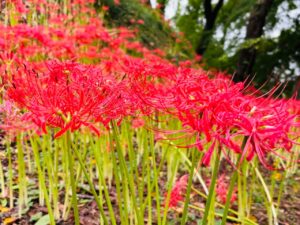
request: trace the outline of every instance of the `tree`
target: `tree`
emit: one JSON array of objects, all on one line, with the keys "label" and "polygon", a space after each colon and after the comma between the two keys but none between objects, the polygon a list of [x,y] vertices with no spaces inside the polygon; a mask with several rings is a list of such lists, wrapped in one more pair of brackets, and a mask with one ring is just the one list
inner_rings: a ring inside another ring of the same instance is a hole
[{"label": "tree", "polygon": [[[177,27],[180,31],[184,32],[186,37],[192,44],[196,52],[203,52],[202,57],[202,66],[206,69],[212,69],[223,70],[231,74],[235,74],[235,81],[241,81],[249,77],[249,80],[253,80],[254,84],[259,87],[263,84],[266,91],[276,84],[283,83],[286,87],[284,91],[285,95],[292,96],[296,80],[300,75],[300,2],[296,0],[230,0],[224,1],[222,6],[219,10],[214,22],[213,29],[209,35],[205,35],[206,19],[204,4],[204,0],[189,0],[188,5],[183,13],[177,13],[176,20]],[[203,36],[206,40],[205,49],[201,51],[199,45]]]},{"label": "tree", "polygon": [[[175,59],[193,57],[195,53],[202,54],[201,66],[205,69],[221,70],[233,75],[236,71],[235,81],[241,81],[251,76],[256,87],[266,83],[265,90],[270,89],[275,83],[288,82],[284,94],[291,96],[295,87],[295,80],[300,74],[300,12],[297,16],[293,16],[300,7],[300,2],[296,0],[194,0],[188,0],[188,4],[184,11],[180,6],[175,18],[176,26],[175,30],[183,32],[192,45],[194,53],[185,42],[175,42],[173,31],[162,18],[162,11],[151,8],[147,0],[142,5],[140,0],[121,0],[119,5],[114,4],[114,0],[98,0],[103,5],[109,6],[109,11],[104,14],[108,25],[124,26],[138,28],[141,41],[150,48],[169,48],[169,57]],[[281,25],[282,18],[290,18],[288,24]],[[168,0],[156,1],[166,5]],[[130,22],[144,20],[144,24]],[[274,30],[278,31],[276,35],[270,35]],[[282,28],[278,30],[278,23]]]},{"label": "tree", "polygon": [[196,53],[200,55],[202,55],[205,51],[208,45],[214,30],[214,27],[217,16],[220,10],[223,5],[223,0],[219,0],[215,6],[214,8],[211,0],[205,0],[203,1],[204,13],[206,21],[205,23],[203,32],[200,38],[196,49]]},{"label": "tree", "polygon": [[234,78],[236,82],[247,80],[252,80],[246,78],[250,75],[251,76],[256,57],[257,50],[254,45],[255,41],[258,38],[262,36],[263,32],[263,27],[265,26],[266,20],[267,15],[272,5],[273,0],[258,0],[252,10],[250,15],[248,24],[247,26],[246,41],[252,41],[253,45],[246,48],[242,48],[239,54],[239,58],[236,71]]}]

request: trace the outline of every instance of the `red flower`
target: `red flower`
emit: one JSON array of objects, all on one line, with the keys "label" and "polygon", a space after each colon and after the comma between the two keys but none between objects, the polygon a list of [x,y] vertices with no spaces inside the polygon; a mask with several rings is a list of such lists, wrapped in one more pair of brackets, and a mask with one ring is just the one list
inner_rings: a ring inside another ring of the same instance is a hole
[{"label": "red flower", "polygon": [[136,118],[132,120],[132,127],[135,128],[143,127],[145,123],[143,119],[141,118]]},{"label": "red flower", "polygon": [[48,63],[48,72],[44,74],[40,74],[27,70],[20,70],[20,74],[15,74],[12,86],[8,91],[8,95],[20,106],[25,108],[33,115],[37,118],[41,127],[51,126],[62,128],[54,137],[58,137],[68,130],[72,131],[78,129],[82,126],[89,127],[98,134],[100,134],[93,124],[96,120],[96,116],[101,112],[105,113],[111,111],[112,103],[117,100],[118,91],[114,90],[117,84],[113,78],[101,75],[101,71],[96,68],[88,67],[72,62],[61,63],[55,62]]},{"label": "red flower", "polygon": [[184,175],[177,181],[171,191],[169,203],[169,207],[172,208],[176,207],[178,203],[178,202],[183,200],[183,195],[185,191],[187,186],[188,176],[189,175]]},{"label": "red flower", "polygon": [[107,6],[102,6],[102,10],[104,11],[108,11],[109,9],[109,7]]},{"label": "red flower", "polygon": [[[223,175],[220,175],[217,181],[216,188],[216,192],[217,198],[221,203],[225,204],[226,203],[227,193],[228,195],[228,190],[229,186],[228,183],[225,178],[225,174],[221,174]],[[232,203],[236,201],[237,199],[237,189],[235,188],[232,194],[230,202]]]},{"label": "red flower", "polygon": [[138,22],[136,23],[143,25],[144,23],[144,21],[140,19],[136,21]]}]

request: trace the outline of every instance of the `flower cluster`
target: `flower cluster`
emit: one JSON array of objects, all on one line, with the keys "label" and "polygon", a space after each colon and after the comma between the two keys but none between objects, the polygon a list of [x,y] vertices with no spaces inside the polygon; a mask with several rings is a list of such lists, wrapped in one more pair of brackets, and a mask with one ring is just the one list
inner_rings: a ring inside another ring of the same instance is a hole
[{"label": "flower cluster", "polygon": [[183,201],[184,192],[186,191],[187,183],[188,179],[188,175],[185,175],[181,177],[180,178],[175,184],[172,189],[170,194],[169,207],[172,208],[177,207],[178,203],[181,201]]},{"label": "flower cluster", "polygon": [[[196,136],[195,146],[204,153],[202,164],[209,166],[214,149],[219,146],[227,158],[233,154],[239,154],[241,159],[252,160],[255,155],[265,167],[272,169],[268,162],[268,155],[280,155],[278,149],[290,152],[295,141],[299,134],[299,109],[297,100],[279,100],[272,97],[273,90],[265,97],[253,88],[244,87],[243,83],[233,83],[229,75],[224,73],[208,72],[198,68],[192,68],[193,62],[188,60],[177,65],[170,62],[163,50],[149,50],[135,40],[136,32],[122,27],[111,29],[106,28],[93,10],[88,7],[89,1],[75,1],[66,10],[72,11],[73,17],[81,16],[79,21],[68,18],[69,14],[61,13],[56,5],[51,5],[53,10],[47,14],[48,26],[34,26],[29,22],[8,26],[0,23],[0,45],[3,50],[0,54],[1,87],[4,91],[3,98],[18,106],[20,115],[26,114],[29,121],[46,133],[46,126],[61,128],[56,134],[57,138],[68,130],[74,131],[84,126],[99,134],[99,123],[107,127],[110,121],[116,120],[119,124],[126,115],[135,118],[152,115],[157,112],[163,113],[181,121],[187,133]],[[27,15],[26,8],[20,1],[14,1],[21,15]],[[35,6],[38,11],[46,7],[43,2],[28,1],[31,7]],[[143,122],[134,119],[133,127],[143,126]],[[83,10],[87,12],[85,16],[79,13]],[[195,61],[200,59],[196,56]]]},{"label": "flower cluster", "polygon": [[[227,197],[228,193],[228,188],[229,186],[225,179],[225,174],[221,174],[223,175],[220,175],[217,181],[216,190],[216,194],[218,201],[219,201],[223,204],[227,203],[226,202]],[[236,201],[237,199],[237,189],[234,189],[234,191],[231,197],[230,202],[232,203]]]}]

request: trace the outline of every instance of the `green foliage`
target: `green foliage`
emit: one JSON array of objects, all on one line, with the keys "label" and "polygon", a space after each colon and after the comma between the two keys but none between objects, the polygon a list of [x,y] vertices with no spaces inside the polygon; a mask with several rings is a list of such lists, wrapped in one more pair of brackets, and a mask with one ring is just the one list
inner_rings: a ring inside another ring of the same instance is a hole
[{"label": "green foliage", "polygon": [[[113,0],[103,0],[102,4],[109,7],[109,11],[105,14],[105,18],[107,22],[107,25],[131,27],[132,28],[138,28],[140,37],[140,41],[147,46],[151,48],[155,48],[172,45],[174,41],[171,35],[171,30],[167,23],[162,20],[159,11],[153,9],[148,6],[142,4],[137,0],[121,0],[119,5],[115,4]],[[137,21],[142,19],[143,24],[132,22],[133,20]]]},{"label": "green foliage", "polygon": [[[260,51],[254,68],[257,73],[258,82],[264,82],[265,80],[272,79],[276,82],[285,81],[290,81],[286,89],[287,94],[290,95],[292,94],[292,88],[294,79],[297,72],[296,68],[300,67],[300,25],[297,21],[292,28],[287,30],[283,30],[278,38],[274,39],[265,39],[264,43],[259,49]],[[264,77],[264,74],[268,74],[273,76]]]},{"label": "green foliage", "polygon": [[[179,5],[177,13],[174,19],[176,25],[175,29],[185,34],[185,38],[191,43],[192,48],[196,49],[198,43],[202,36],[208,36],[209,44],[203,56],[204,69],[214,68],[231,73],[235,72],[240,49],[254,47],[257,51],[257,56],[253,71],[255,74],[255,82],[259,86],[266,82],[271,86],[276,82],[289,81],[293,81],[297,75],[297,70],[300,66],[300,50],[299,42],[300,34],[299,19],[295,19],[289,29],[284,29],[278,37],[261,36],[260,38],[244,40],[245,36],[245,32],[250,13],[257,0],[226,0],[218,15],[214,29],[208,33],[204,33],[205,20],[203,4],[203,0],[189,0],[188,5],[182,15],[179,0]],[[139,32],[139,38],[142,43],[151,48],[155,48],[168,49],[169,57],[176,60],[194,57],[193,52],[189,49],[186,41],[177,42],[172,29],[162,18],[160,10],[153,9],[149,6],[143,5],[137,0],[120,0],[121,5],[116,5],[113,0],[104,0],[100,3],[109,7],[109,11],[105,13],[106,22],[110,26],[122,26],[134,28],[138,28]],[[283,4],[287,4],[287,10],[293,10],[300,6],[293,0],[274,0],[266,21],[265,30],[266,32],[274,30],[276,26],[281,20],[278,10]],[[289,82],[286,94],[291,95],[293,82]],[[135,21],[142,20],[144,24],[132,23],[133,18]],[[165,0],[157,2],[163,4],[169,2]]]},{"label": "green foliage", "polygon": [[247,23],[247,18],[245,15],[248,13],[255,2],[255,0],[229,0],[224,5],[221,10],[217,21],[218,26],[223,26],[225,30],[229,29],[233,22],[236,29],[240,29],[245,26],[246,21]]},{"label": "green foliage", "polygon": [[[278,37],[271,37],[265,34],[261,38],[244,40],[246,33],[245,33],[250,13],[257,0],[227,0],[224,4],[219,13],[215,24],[214,35],[210,37],[210,42],[203,56],[203,61],[205,69],[214,68],[227,71],[231,74],[235,72],[240,49],[253,47],[257,50],[256,59],[253,71],[255,75],[255,82],[259,86],[266,82],[271,86],[277,82],[292,81],[300,74],[296,74],[300,67],[300,46],[299,42],[300,36],[300,22],[299,18],[292,20],[292,24],[288,24],[289,28],[283,29],[281,33]],[[177,12],[176,23],[178,29],[185,34],[186,38],[191,42],[195,50],[198,40],[204,35],[203,30],[205,25],[203,4],[203,0],[189,0],[189,3],[183,15]],[[275,27],[282,22],[280,7],[282,8],[282,4],[287,4],[287,8],[288,12],[285,12],[290,19],[289,11],[297,9],[300,5],[294,0],[274,0],[274,1],[266,19],[265,32],[271,32],[279,27]],[[286,94],[291,95],[293,82],[289,82],[286,89]]]},{"label": "green foliage", "polygon": [[196,48],[197,41],[199,40],[199,37],[203,31],[204,21],[203,22],[204,14],[202,4],[202,0],[189,0],[189,4],[184,15],[180,15],[178,11],[176,18],[176,25],[179,30],[184,33],[186,37],[191,43],[194,48]]},{"label": "green foliage", "polygon": [[234,68],[232,67],[233,63],[233,58],[228,56],[228,55],[224,49],[222,43],[216,40],[212,40],[214,41],[211,41],[209,46],[203,57],[204,67],[206,69],[213,68],[211,67],[216,68],[223,71],[227,71],[230,73],[232,72]]},{"label": "green foliage", "polygon": [[[181,32],[183,32],[188,40],[189,40],[194,48],[196,48],[196,44],[198,39],[201,34],[202,28],[197,22],[191,15],[182,15],[177,22],[177,26]],[[188,23],[188,27],[187,25]]]}]

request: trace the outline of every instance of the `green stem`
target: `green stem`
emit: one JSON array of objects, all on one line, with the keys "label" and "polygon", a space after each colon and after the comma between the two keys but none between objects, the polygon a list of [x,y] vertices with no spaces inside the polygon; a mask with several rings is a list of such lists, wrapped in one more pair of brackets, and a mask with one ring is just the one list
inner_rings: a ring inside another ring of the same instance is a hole
[{"label": "green stem", "polygon": [[3,169],[2,162],[0,162],[0,181],[1,191],[1,195],[0,195],[1,197],[4,196],[5,186],[5,182]]},{"label": "green stem", "polygon": [[145,184],[144,177],[148,177],[149,176],[145,173],[148,172],[147,168],[149,156],[149,152],[146,140],[147,133],[146,135],[146,130],[142,130],[141,134],[137,133],[137,143],[139,144],[138,149],[139,152],[137,153],[141,155],[140,163],[141,167],[140,172],[140,174],[136,177],[141,178],[138,187],[138,194],[140,201],[144,202],[143,203],[141,209],[141,214],[144,215],[145,210],[147,202],[148,196],[152,194],[152,189],[147,188],[147,192],[146,200],[144,200],[144,194]]},{"label": "green stem", "polygon": [[[227,195],[225,206],[223,214],[222,221],[221,225],[225,225],[226,223],[228,213],[231,200],[232,195],[234,188],[234,186],[236,182],[238,175],[239,171],[238,170],[240,164],[241,156],[243,155],[239,155],[239,156],[236,163],[236,168],[232,177],[230,181],[229,189]],[[241,145],[242,153],[243,153],[246,143],[248,139],[246,136],[243,140],[242,147]],[[239,193],[241,193],[240,191]],[[241,207],[243,207],[242,205]],[[245,177],[245,174],[244,175]]]},{"label": "green stem", "polygon": [[[108,225],[108,222],[105,214],[101,202],[100,204],[99,198],[94,187],[86,169],[78,151],[75,147],[73,150],[74,150],[75,154],[79,161],[81,168],[88,183],[91,191],[93,195],[98,207],[100,211],[100,213],[103,219],[105,224]],[[116,220],[115,222],[114,217],[112,217],[112,224],[116,225]]]},{"label": "green stem", "polygon": [[[243,163],[242,161],[242,175],[241,179],[242,187],[242,206],[244,207],[242,207],[244,215],[244,217],[249,215],[251,209],[247,206],[249,206],[248,201],[249,197],[247,189],[247,179],[249,172],[249,163],[246,162],[248,161],[244,161]],[[238,175],[240,175],[239,173]]]},{"label": "green stem", "polygon": [[[158,166],[157,170],[157,174],[160,174],[160,170],[161,171],[164,164],[168,149],[169,148],[166,148],[162,156],[162,158],[159,165]],[[152,181],[150,189],[148,188],[147,200],[149,195],[151,196],[153,192],[154,186],[156,187],[159,184]],[[142,163],[142,167],[147,164],[147,158],[150,156],[147,154],[143,154],[147,156],[143,157],[145,158],[145,160],[143,159]],[[157,215],[158,217],[157,221],[158,225],[162,224],[161,220],[161,216],[159,215]],[[146,206],[146,202],[144,202],[142,206],[141,212],[143,213]],[[160,205],[160,200],[157,200],[159,205]],[[145,185],[140,185],[142,184],[138,185],[143,187]],[[145,173],[142,173],[142,177],[144,177],[143,174]],[[146,144],[148,143],[146,142],[145,142]],[[147,152],[147,150],[144,151]],[[160,207],[159,208],[160,210]]]},{"label": "green stem", "polygon": [[22,138],[20,133],[17,137],[17,153],[18,167],[18,171],[19,189],[19,216],[21,216],[23,207],[27,204],[27,184],[25,168],[25,163],[23,150],[22,145]]},{"label": "green stem", "polygon": [[[166,224],[168,209],[169,209],[169,205],[171,196],[172,187],[173,183],[176,173],[176,171],[173,171],[171,175],[171,178],[169,180],[167,196],[165,203],[164,213],[163,216],[163,220],[162,224],[164,225]],[[178,154],[176,154],[174,160],[176,162],[178,158]]]},{"label": "green stem", "polygon": [[129,191],[130,189],[133,207],[135,210],[135,211],[137,218],[138,224],[143,224],[143,220],[141,216],[140,215],[140,211],[138,208],[136,198],[135,187],[134,189],[135,184],[133,180],[133,177],[130,176],[128,170],[124,156],[122,150],[120,143],[119,135],[117,130],[117,126],[113,120],[112,124],[113,132],[114,139],[116,143],[116,147],[118,156],[122,170],[122,171],[124,174],[125,181],[128,181]]},{"label": "green stem", "polygon": [[54,186],[53,179],[53,175],[54,173],[53,168],[54,170],[53,165],[51,151],[51,145],[50,138],[49,134],[45,135],[44,134],[42,148],[43,159],[43,163],[45,163],[45,167],[48,174],[49,198],[51,203],[51,200],[53,203],[53,196],[54,196],[53,192],[55,188]]},{"label": "green stem", "polygon": [[[124,200],[121,193],[121,188],[122,188],[120,178],[120,173],[118,169],[118,163],[117,165],[116,155],[114,151],[112,149],[112,153],[113,171],[115,179],[116,188],[118,204],[120,215],[121,220],[121,224],[123,224],[127,225],[128,223],[128,211],[126,206],[124,210],[122,206],[123,204],[123,200]],[[113,148],[114,144],[113,143],[113,138],[111,134],[111,132],[109,132],[109,140],[111,148]],[[125,185],[123,182],[122,184]]]},{"label": "green stem", "polygon": [[54,165],[53,163],[54,169],[53,179],[55,186],[54,184],[53,196],[53,200],[54,216],[57,220],[58,219],[60,218],[59,201],[59,180],[58,176],[59,170],[59,149],[55,141],[54,143]]},{"label": "green stem", "polygon": [[207,200],[205,207],[204,215],[202,221],[202,225],[206,225],[208,222],[208,217],[212,202],[214,201],[212,201],[215,191],[215,186],[217,178],[217,176],[219,168],[221,152],[221,147],[219,146],[216,155],[216,157],[213,172],[211,180],[210,189],[209,187],[209,192]]},{"label": "green stem", "polygon": [[192,149],[192,164],[190,170],[188,184],[186,194],[184,206],[181,222],[181,225],[182,225],[186,224],[188,208],[189,203],[190,199],[190,195],[192,187],[192,182],[195,168],[197,161],[196,152],[197,154],[196,149]]},{"label": "green stem", "polygon": [[261,174],[258,169],[259,168],[255,168],[255,170],[256,174],[260,181],[262,185],[265,192],[268,203],[270,205],[272,214],[273,214],[274,221],[274,225],[278,225],[278,223],[276,209],[275,209],[273,201],[268,188],[267,185],[264,180]]},{"label": "green stem", "polygon": [[[197,206],[193,205],[190,204],[189,206],[190,208],[198,210],[202,212],[205,211],[204,209]],[[228,216],[228,220],[229,219],[236,222],[240,223],[243,221],[235,217]],[[247,224],[250,225],[258,225],[258,224],[254,222],[249,220],[250,221],[246,221]],[[215,215],[219,217],[222,217],[223,215],[223,214],[215,212]]]},{"label": "green stem", "polygon": [[74,217],[75,221],[75,225],[80,225],[79,218],[78,206],[76,189],[75,180],[75,175],[73,169],[73,157],[71,147],[71,135],[70,131],[67,131],[66,137],[67,139],[67,149],[68,153],[69,169],[71,183],[72,195],[72,202]]},{"label": "green stem", "polygon": [[9,138],[11,137],[8,137],[7,140],[6,146],[7,150],[8,160],[8,168],[9,184],[9,208],[13,208],[13,199],[14,201],[13,192],[13,177],[12,160],[12,156],[11,151],[10,142]]},{"label": "green stem", "polygon": [[[193,187],[192,186],[192,190],[199,195],[205,199],[207,199],[207,198],[206,194],[203,193]],[[258,225],[256,223],[247,218],[244,218],[246,224]],[[229,213],[230,212],[235,215],[238,216],[239,214],[238,212],[231,209],[229,209]],[[218,206],[224,209],[225,207],[224,205],[218,202],[216,202],[216,206]],[[230,218],[229,216],[226,218]]]},{"label": "green stem", "polygon": [[43,192],[47,207],[50,220],[50,224],[53,225],[55,224],[55,221],[53,212],[49,198],[48,191],[47,191],[45,179],[44,174],[41,168],[40,161],[39,153],[36,141],[34,140],[38,137],[32,137],[30,140],[34,155],[34,157],[36,164],[36,168],[37,166],[39,180],[42,187]]},{"label": "green stem", "polygon": [[230,204],[232,194],[234,189],[235,183],[237,179],[238,173],[237,168],[233,175],[230,181],[229,189],[227,195],[226,202],[223,214],[222,221],[221,225],[225,225],[226,223],[228,212]]},{"label": "green stem", "polygon": [[[103,170],[103,163],[101,163],[101,152],[99,151],[100,143],[98,138],[93,146],[93,151],[96,162],[97,170],[98,168],[99,179],[99,183],[100,201],[100,203],[102,207],[102,202],[101,195],[102,197],[102,192],[101,188],[103,187],[104,195],[105,198],[107,203],[108,208],[111,221],[112,225],[116,225],[116,222],[115,213],[112,206],[111,200],[109,195],[109,191],[104,177]],[[119,182],[116,177],[116,182],[117,196],[119,196],[119,188],[118,186]],[[120,204],[119,204],[120,206],[122,205]]]},{"label": "green stem", "polygon": [[[151,153],[153,173],[153,179],[152,179],[155,186],[155,192],[156,208],[157,212],[159,212],[161,211],[160,199],[161,199],[159,188],[159,178],[158,180],[159,174],[158,169],[159,167],[157,166],[155,150],[154,145],[154,135],[152,131],[149,131],[149,145]],[[161,225],[161,217],[159,213],[158,213],[157,218],[157,224],[160,225]],[[152,187],[152,184],[151,185]],[[150,188],[151,190],[151,187]]]},{"label": "green stem", "polygon": [[285,181],[287,174],[287,170],[285,170],[283,175],[282,178],[281,182],[280,183],[278,194],[277,200],[277,204],[276,213],[278,214],[279,209],[282,195]]},{"label": "green stem", "polygon": [[62,177],[65,182],[64,183],[65,193],[66,193],[65,195],[62,213],[62,216],[64,220],[67,220],[70,208],[71,208],[70,204],[72,203],[69,199],[70,184],[69,171],[68,155],[68,151],[64,150],[68,148],[66,138],[63,140],[57,139],[56,142],[59,142],[61,151],[62,163]]}]

